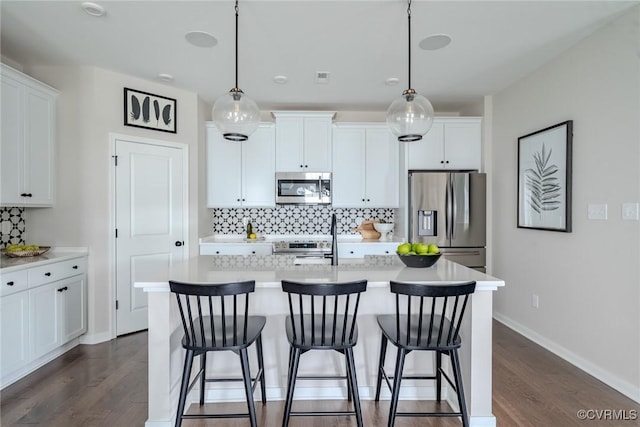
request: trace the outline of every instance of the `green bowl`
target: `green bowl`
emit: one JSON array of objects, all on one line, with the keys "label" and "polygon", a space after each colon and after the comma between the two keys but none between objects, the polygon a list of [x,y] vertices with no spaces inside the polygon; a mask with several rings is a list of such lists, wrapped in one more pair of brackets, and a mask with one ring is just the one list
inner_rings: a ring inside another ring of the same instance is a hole
[{"label": "green bowl", "polygon": [[405,255],[396,253],[401,260],[407,267],[418,268],[427,268],[433,266],[437,262],[441,255],[441,253],[436,254],[418,255]]}]

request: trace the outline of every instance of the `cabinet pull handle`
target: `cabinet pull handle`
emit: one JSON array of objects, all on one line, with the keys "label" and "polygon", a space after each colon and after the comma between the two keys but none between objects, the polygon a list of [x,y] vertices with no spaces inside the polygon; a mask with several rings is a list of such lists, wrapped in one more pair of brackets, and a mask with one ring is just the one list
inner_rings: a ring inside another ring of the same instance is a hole
[{"label": "cabinet pull handle", "polygon": [[66,289],[64,288],[61,288],[57,289],[57,292],[62,292]]},{"label": "cabinet pull handle", "polygon": [[51,274],[50,272],[47,272],[43,274],[48,277],[52,275]]},{"label": "cabinet pull handle", "polygon": [[71,267],[73,268],[71,269],[76,269],[77,271],[78,267],[79,266],[75,265]]},{"label": "cabinet pull handle", "polygon": [[350,251],[350,254],[353,254],[354,252],[355,251]]},{"label": "cabinet pull handle", "polygon": [[216,254],[219,254],[221,252],[217,251],[216,250]]},{"label": "cabinet pull handle", "polygon": [[252,250],[252,254],[255,254],[257,252],[253,251]]},{"label": "cabinet pull handle", "polygon": [[300,168],[303,168],[303,166],[304,165],[300,164]]},{"label": "cabinet pull handle", "polygon": [[445,164],[444,163],[443,159],[442,161],[440,161],[441,164]]},{"label": "cabinet pull handle", "polygon": [[20,196],[23,197],[27,197],[27,193],[21,193]]},{"label": "cabinet pull handle", "polygon": [[6,283],[8,286],[12,286],[14,285],[14,281],[10,281]]}]

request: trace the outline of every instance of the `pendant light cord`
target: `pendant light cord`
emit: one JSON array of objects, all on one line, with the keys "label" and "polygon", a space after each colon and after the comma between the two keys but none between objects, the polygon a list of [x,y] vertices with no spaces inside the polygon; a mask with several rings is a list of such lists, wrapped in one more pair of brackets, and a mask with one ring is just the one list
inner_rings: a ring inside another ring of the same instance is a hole
[{"label": "pendant light cord", "polygon": [[408,18],[408,88],[410,89],[412,88],[411,83],[411,0],[408,0],[407,16]]},{"label": "pendant light cord", "polygon": [[239,89],[238,82],[238,23],[239,17],[238,19],[239,13],[238,0],[236,0],[235,5],[235,89]]}]

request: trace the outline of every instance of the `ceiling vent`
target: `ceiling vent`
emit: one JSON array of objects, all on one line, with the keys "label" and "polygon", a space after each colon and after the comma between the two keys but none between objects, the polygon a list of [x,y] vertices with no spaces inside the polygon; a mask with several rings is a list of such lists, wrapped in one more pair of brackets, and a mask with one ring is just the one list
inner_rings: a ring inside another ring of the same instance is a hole
[{"label": "ceiling vent", "polygon": [[317,71],[315,77],[315,83],[318,84],[327,84],[329,83],[329,79],[330,73],[325,71]]}]

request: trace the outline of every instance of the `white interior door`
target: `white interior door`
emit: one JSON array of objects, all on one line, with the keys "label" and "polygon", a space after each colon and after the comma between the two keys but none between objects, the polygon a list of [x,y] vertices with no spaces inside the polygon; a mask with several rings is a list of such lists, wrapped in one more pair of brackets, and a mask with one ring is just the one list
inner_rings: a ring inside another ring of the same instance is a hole
[{"label": "white interior door", "polygon": [[116,320],[116,334],[120,335],[145,329],[147,328],[147,297],[143,291],[133,287],[134,281],[145,277],[153,266],[155,275],[159,264],[168,270],[170,263],[185,256],[184,233],[187,217],[185,213],[184,188],[186,170],[183,163],[184,150],[178,147],[116,138],[115,143],[115,220],[117,233],[116,242],[116,297],[117,301]]}]

